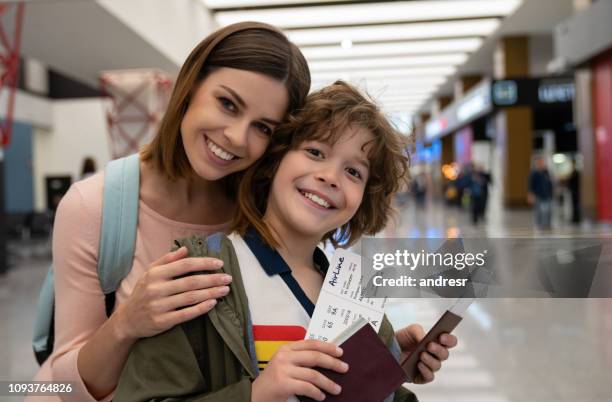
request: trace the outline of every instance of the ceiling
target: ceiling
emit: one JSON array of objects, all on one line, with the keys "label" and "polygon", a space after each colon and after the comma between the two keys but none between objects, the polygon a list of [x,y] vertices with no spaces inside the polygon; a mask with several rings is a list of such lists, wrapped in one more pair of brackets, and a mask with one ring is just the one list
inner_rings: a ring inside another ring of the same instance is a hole
[{"label": "ceiling", "polygon": [[[456,73],[449,77],[438,89],[429,100],[437,98],[435,97],[453,95],[453,84],[460,75],[491,75],[493,71],[493,54],[496,42],[500,37],[518,35],[539,36],[545,36],[552,42],[552,33],[555,26],[562,21],[570,17],[573,12],[573,0],[526,0],[517,10],[514,14],[505,19],[498,30],[486,38],[481,48],[471,54],[466,62],[458,68]],[[429,101],[420,109],[425,111]]]},{"label": "ceiling", "polygon": [[39,0],[27,2],[25,8],[22,33],[21,53],[28,57],[34,58],[55,69],[88,84],[97,86],[100,72],[104,70],[155,67],[172,73],[176,71],[178,66],[170,57],[162,52],[95,1],[74,1]]},{"label": "ceiling", "polygon": [[390,1],[226,0],[201,0],[213,13],[214,19],[222,26],[236,21],[249,20],[264,21],[281,27],[301,48],[309,62],[315,88],[341,78],[357,84],[374,97],[391,113],[412,114],[429,109],[432,100],[443,95],[451,95],[456,77],[462,75],[490,75],[492,71],[493,52],[497,38],[508,35],[550,35],[554,26],[572,14],[573,0],[452,0]]},{"label": "ceiling", "polygon": [[[573,0],[427,0],[410,1],[272,0],[129,0],[29,0],[26,7],[21,52],[67,74],[96,86],[102,70],[150,67],[176,73],[182,59],[194,43],[215,27],[239,20],[264,20],[280,25],[290,38],[300,45],[311,66],[314,87],[330,83],[339,78],[354,82],[380,101],[387,111],[407,115],[427,110],[432,99],[452,93],[452,83],[458,75],[472,74],[491,75],[494,44],[500,35],[550,35],[553,27],[573,13]],[[180,37],[175,34],[188,26],[194,31]],[[140,21],[155,13],[164,20]],[[188,20],[196,8],[201,15],[199,20]],[[117,12],[121,7],[128,9],[124,16]],[[202,23],[206,18],[212,19],[210,24]],[[172,46],[182,50],[171,52]],[[184,9],[173,14],[173,9]],[[149,7],[146,14],[140,10]]]}]

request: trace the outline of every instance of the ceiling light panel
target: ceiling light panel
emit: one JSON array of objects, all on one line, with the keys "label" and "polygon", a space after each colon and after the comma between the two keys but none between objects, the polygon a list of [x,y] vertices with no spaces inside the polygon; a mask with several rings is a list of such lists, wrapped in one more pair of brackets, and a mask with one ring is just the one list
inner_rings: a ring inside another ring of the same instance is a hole
[{"label": "ceiling light panel", "polygon": [[436,55],[401,57],[385,57],[342,60],[335,60],[313,61],[309,63],[310,69],[313,73],[334,70],[344,70],[348,71],[352,69],[373,68],[405,67],[416,66],[433,66],[437,65],[444,66],[455,66],[464,63],[467,59],[467,54],[464,53],[460,54]]},{"label": "ceiling light panel", "polygon": [[418,106],[410,105],[380,105],[378,106],[382,109],[383,113],[390,114],[395,114],[396,112],[400,112],[410,114],[412,114],[418,110],[419,108]]},{"label": "ceiling light panel", "polygon": [[[408,93],[422,95],[431,93],[435,91],[439,88],[440,84],[435,84],[412,82],[404,82],[400,81],[380,83],[372,83],[361,81],[344,80],[347,82],[359,88],[360,90],[365,91],[372,96],[394,95],[398,94],[402,95]],[[332,84],[333,81],[328,82],[316,81],[311,86],[313,90],[319,88]]]},{"label": "ceiling light panel", "polygon": [[428,99],[431,93],[421,94],[413,94],[408,91],[404,92],[406,93],[384,94],[374,97],[376,99],[380,101],[389,103],[394,102],[398,103],[403,101],[420,102]]},{"label": "ceiling light panel", "polygon": [[343,70],[320,72],[311,72],[312,79],[324,80],[331,79],[338,79],[344,77],[348,77],[345,79],[369,79],[373,80],[377,78],[381,79],[402,78],[416,78],[420,79],[435,78],[437,79],[454,74],[457,67],[449,66],[433,66],[426,68],[421,67],[409,68],[390,68],[371,70],[355,70],[347,71]]},{"label": "ceiling light panel", "polygon": [[265,22],[286,29],[314,26],[322,27],[329,26],[346,26],[364,24],[387,23],[470,18],[503,17],[513,13],[520,4],[522,0],[439,0],[437,1],[405,1],[377,3],[358,3],[338,5],[277,8],[254,10],[222,11],[215,13],[216,20],[223,26],[247,20]]},{"label": "ceiling light panel", "polygon": [[[421,82],[409,80],[395,80],[377,81],[355,80],[344,80],[359,88],[373,94],[402,92],[405,91],[410,91],[414,93],[424,93],[436,90],[441,84],[440,82]],[[312,86],[314,88],[319,88],[323,86],[330,85],[337,80],[332,80],[328,81],[313,81]]]},{"label": "ceiling light panel", "polygon": [[409,91],[392,93],[387,93],[383,92],[379,94],[377,94],[371,91],[368,91],[369,96],[381,102],[406,102],[421,103],[427,100],[431,96],[432,92],[419,94],[413,94]]},{"label": "ceiling light panel", "polygon": [[[217,9],[238,8],[243,7],[282,6],[300,4],[318,3],[321,1],[315,0],[202,0],[203,3],[210,9],[216,10]],[[339,2],[345,0],[324,0],[327,2]]]},{"label": "ceiling light panel", "polygon": [[406,108],[415,109],[419,107],[421,103],[411,103],[407,102],[409,103],[380,103],[380,106],[385,107],[401,107]]},{"label": "ceiling light panel", "polygon": [[387,108],[391,107],[398,108],[413,109],[417,109],[420,105],[422,103],[391,103],[377,102],[377,105],[382,108]]},{"label": "ceiling light panel", "polygon": [[408,93],[403,96],[398,95],[392,96],[384,96],[373,97],[380,102],[390,104],[403,104],[410,103],[419,104],[425,101],[429,98],[429,95],[424,95],[412,96]]},{"label": "ceiling light panel", "polygon": [[[374,99],[399,99],[424,100],[428,99],[435,91],[436,88],[428,88],[425,90],[421,90],[418,88],[412,88],[406,87],[402,89],[396,88],[391,89],[387,88],[377,88],[363,87],[355,84],[359,89],[359,90]],[[316,91],[324,86],[319,87],[313,86],[311,90]]]},{"label": "ceiling light panel", "polygon": [[308,47],[303,47],[301,50],[307,60],[346,58],[368,57],[421,54],[440,53],[474,52],[482,45],[483,41],[481,38],[455,38],[455,39],[397,42],[374,44],[358,44],[348,48],[337,45],[330,46]]},{"label": "ceiling light panel", "polygon": [[406,83],[401,82],[397,83],[355,83],[356,86],[374,95],[378,95],[379,96],[385,94],[389,95],[392,94],[401,94],[410,93],[422,95],[423,94],[428,94],[432,91],[438,88],[439,85],[433,85],[413,83]]},{"label": "ceiling light panel", "polygon": [[413,104],[401,105],[398,104],[396,105],[380,104],[379,107],[384,111],[388,113],[394,111],[400,111],[409,113],[413,113],[415,111],[419,109],[419,105],[411,105]]},{"label": "ceiling light panel", "polygon": [[382,106],[382,108],[383,112],[388,114],[395,115],[399,113],[409,115],[407,116],[412,116],[418,109],[419,108],[411,107],[390,107]]},{"label": "ceiling light panel", "polygon": [[430,98],[435,91],[431,91],[428,93],[414,93],[410,90],[406,90],[401,92],[382,92],[377,96],[371,95],[377,99],[380,99],[386,102],[402,100],[407,100],[415,102],[422,102]]},{"label": "ceiling light panel", "polygon": [[[386,96],[393,97],[405,97],[407,96],[415,98],[420,98],[428,96],[435,92],[438,88],[438,85],[422,86],[413,85],[399,86],[380,85],[380,86],[367,85],[357,82],[346,81],[355,86],[373,98],[381,98]],[[314,91],[330,84],[331,83],[314,83],[310,88]]]},{"label": "ceiling light panel", "polygon": [[360,43],[441,38],[484,36],[488,36],[498,28],[500,23],[500,19],[479,19],[475,20],[434,22],[382,25],[330,28],[290,30],[286,31],[287,37],[299,46],[323,45],[328,44],[338,45],[344,40],[349,40],[354,44]]},{"label": "ceiling light panel", "polygon": [[415,98],[411,98],[407,97],[402,99],[398,98],[387,98],[379,97],[381,98],[376,98],[379,99],[381,103],[392,104],[420,104],[427,100],[427,98],[425,97]]},{"label": "ceiling light panel", "polygon": [[374,87],[364,87],[360,86],[361,89],[365,90],[373,96],[390,98],[397,97],[404,97],[409,96],[415,98],[421,98],[425,96],[429,96],[435,87],[430,87],[426,88],[405,86],[400,87],[390,86],[386,87],[382,86]]}]

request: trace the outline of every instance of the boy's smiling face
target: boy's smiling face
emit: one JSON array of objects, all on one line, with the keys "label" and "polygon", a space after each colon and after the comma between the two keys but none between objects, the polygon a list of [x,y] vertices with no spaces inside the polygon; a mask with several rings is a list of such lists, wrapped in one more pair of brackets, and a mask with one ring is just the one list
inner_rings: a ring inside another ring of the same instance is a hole
[{"label": "boy's smiling face", "polygon": [[341,226],[352,218],[361,204],[369,173],[369,166],[367,154],[368,144],[374,138],[368,130],[354,126],[349,126],[338,136],[339,140],[333,145],[319,141],[305,141],[297,149],[289,151],[281,161],[272,183],[264,219],[276,229],[281,225],[287,230],[299,233],[300,237],[311,237],[320,240],[324,234]]}]

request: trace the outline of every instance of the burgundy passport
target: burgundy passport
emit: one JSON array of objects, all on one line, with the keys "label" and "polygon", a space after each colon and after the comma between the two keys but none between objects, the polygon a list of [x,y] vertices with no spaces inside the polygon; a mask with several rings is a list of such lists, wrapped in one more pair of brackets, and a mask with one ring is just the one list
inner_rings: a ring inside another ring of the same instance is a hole
[{"label": "burgundy passport", "polygon": [[[406,381],[405,373],[394,357],[380,339],[372,327],[367,323],[343,343],[339,345],[343,350],[343,354],[340,359],[349,364],[349,371],[343,374],[323,368],[314,368],[342,387],[342,392],[338,395],[326,394],[325,402],[380,402],[392,393]],[[309,397],[299,396],[300,401],[305,402],[315,401]]]}]

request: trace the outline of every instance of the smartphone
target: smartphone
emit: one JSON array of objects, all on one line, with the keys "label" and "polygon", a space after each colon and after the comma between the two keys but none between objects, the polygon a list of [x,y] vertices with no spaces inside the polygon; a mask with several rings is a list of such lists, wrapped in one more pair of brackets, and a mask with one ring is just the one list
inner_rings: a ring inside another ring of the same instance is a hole
[{"label": "smartphone", "polygon": [[461,321],[465,312],[474,300],[474,298],[461,298],[456,301],[451,308],[446,311],[438,320],[416,347],[413,352],[404,359],[400,364],[406,374],[408,381],[413,382],[420,372],[417,365],[420,360],[420,355],[425,351],[428,344],[433,341],[438,341],[439,337],[444,333],[451,333]]}]

